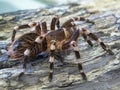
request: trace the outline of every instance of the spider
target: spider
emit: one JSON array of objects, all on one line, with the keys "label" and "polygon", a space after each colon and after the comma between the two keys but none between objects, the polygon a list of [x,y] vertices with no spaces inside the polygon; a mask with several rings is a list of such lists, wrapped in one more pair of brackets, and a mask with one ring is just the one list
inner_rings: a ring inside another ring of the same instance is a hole
[{"label": "spider", "polygon": [[[38,22],[30,22],[32,23],[16,26],[14,27],[11,39],[11,42],[5,47],[8,49],[8,53],[12,61],[13,60],[19,60],[23,59],[24,54],[23,53],[28,46],[29,48],[31,44],[32,45],[37,36],[43,35],[43,34],[47,33],[47,26],[45,21],[41,20]],[[33,28],[33,26],[35,30],[33,31],[28,32],[30,33],[26,33],[20,36],[21,37],[16,37],[16,35],[17,31],[23,29],[29,28]],[[51,30],[55,30],[55,26],[56,24],[57,28],[61,27],[59,26],[59,22],[58,17],[53,17],[51,22],[51,26],[50,28]],[[35,58],[33,57],[39,53],[38,51],[30,58]],[[39,45],[39,44],[35,47],[40,48],[38,47]],[[15,39],[16,38],[16,41]]]},{"label": "spider", "polygon": [[[81,57],[80,56],[79,49],[77,44],[77,40],[80,35],[84,38],[91,47],[93,46],[93,44],[91,40],[94,40],[99,43],[102,48],[107,52],[112,55],[114,54],[109,47],[106,46],[96,35],[92,33],[88,30],[84,28],[76,28],[75,20],[76,21],[85,21],[85,22],[94,24],[94,22],[89,20],[90,19],[86,19],[83,17],[74,17],[68,20],[60,26],[60,23],[59,18],[60,17],[57,16],[53,17],[50,28],[50,30],[47,29],[46,22],[35,22],[28,24],[23,25],[14,27],[14,28],[11,40],[12,43],[11,44],[8,48],[8,51],[11,58],[17,58],[17,60],[21,60],[22,59],[24,63],[23,64],[23,68],[26,69],[26,65],[27,61],[28,61],[35,58],[39,53],[44,52],[48,52],[50,53],[49,62],[50,63],[49,68],[50,69],[49,74],[49,78],[48,78],[51,83],[53,76],[54,63],[55,59],[55,58],[58,52],[61,52],[69,49],[72,48],[72,49],[75,54],[75,56],[78,62],[78,70],[79,70],[81,75],[84,80],[87,80],[87,77],[83,70],[82,64],[80,60]],[[15,36],[17,30],[26,28],[30,28],[31,27],[35,27],[35,31],[27,33],[18,38],[19,39],[14,40]],[[55,29],[55,26],[57,26],[57,29]]]}]

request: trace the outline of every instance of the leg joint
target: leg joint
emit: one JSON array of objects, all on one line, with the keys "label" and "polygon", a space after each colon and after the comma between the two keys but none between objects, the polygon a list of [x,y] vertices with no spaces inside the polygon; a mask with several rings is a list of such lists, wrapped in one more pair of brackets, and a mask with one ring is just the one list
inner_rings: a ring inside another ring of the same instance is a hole
[{"label": "leg joint", "polygon": [[98,38],[95,34],[91,33],[89,33],[88,36],[94,40],[97,41],[98,39]]}]

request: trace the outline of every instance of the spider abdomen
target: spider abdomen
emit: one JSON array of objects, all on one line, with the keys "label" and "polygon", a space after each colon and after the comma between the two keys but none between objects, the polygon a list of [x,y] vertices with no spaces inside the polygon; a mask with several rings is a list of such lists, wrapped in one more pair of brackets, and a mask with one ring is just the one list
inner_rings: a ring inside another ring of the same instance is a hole
[{"label": "spider abdomen", "polygon": [[40,50],[41,46],[41,45],[37,43],[37,44],[34,45],[34,42],[36,38],[36,37],[39,35],[33,32],[29,32],[31,33],[27,33],[21,36],[16,40],[12,43],[12,44],[8,49],[8,53],[11,59],[23,59],[24,55],[24,51],[28,48],[31,48],[29,47],[33,46],[32,51],[30,53],[30,58],[33,59],[34,59],[36,55],[40,52],[41,48]]}]

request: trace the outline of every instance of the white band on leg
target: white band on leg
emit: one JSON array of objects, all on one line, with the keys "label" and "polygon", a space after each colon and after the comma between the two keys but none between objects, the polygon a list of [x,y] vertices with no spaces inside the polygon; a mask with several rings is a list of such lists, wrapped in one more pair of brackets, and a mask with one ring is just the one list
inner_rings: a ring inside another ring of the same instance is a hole
[{"label": "white band on leg", "polygon": [[28,49],[27,48],[24,52],[25,57],[26,56],[29,56],[30,54],[30,50]]},{"label": "white band on leg", "polygon": [[50,62],[54,62],[54,57],[51,57],[51,55],[49,60]]},{"label": "white band on leg", "polygon": [[71,41],[71,44],[74,50],[75,51],[79,51],[79,47],[77,45],[75,41]]},{"label": "white band on leg", "polygon": [[15,26],[14,29],[14,30],[18,30],[19,28],[19,26]]},{"label": "white band on leg", "polygon": [[39,35],[35,40],[35,42],[40,43],[41,43],[43,39],[42,35],[41,38],[42,36],[41,40]]}]

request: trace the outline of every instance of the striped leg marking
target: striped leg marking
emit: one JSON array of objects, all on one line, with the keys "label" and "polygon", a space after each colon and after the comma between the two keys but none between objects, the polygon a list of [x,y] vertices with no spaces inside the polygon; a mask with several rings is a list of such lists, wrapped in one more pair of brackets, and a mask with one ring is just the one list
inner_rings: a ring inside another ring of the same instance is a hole
[{"label": "striped leg marking", "polygon": [[50,27],[51,31],[55,31],[55,26],[57,26],[57,30],[58,28],[59,30],[60,26],[59,16],[55,16],[54,18],[53,16]]},{"label": "striped leg marking", "polygon": [[73,48],[75,55],[76,58],[78,62],[78,68],[83,79],[83,80],[87,80],[87,77],[83,70],[82,63],[80,61],[80,56],[79,49],[76,42],[74,41],[72,41],[71,44]]},{"label": "striped leg marking", "polygon": [[31,23],[18,26],[15,26],[13,31],[11,41],[13,42],[15,38],[16,32],[20,29],[30,28],[36,26],[38,24],[35,22],[33,22]]},{"label": "striped leg marking", "polygon": [[[30,53],[30,49],[26,49],[24,52],[24,57],[23,61],[24,59],[23,64],[23,69],[26,69],[26,65],[29,58]],[[25,72],[23,72],[18,75],[18,80],[20,80],[21,76],[24,75]]]},{"label": "striped leg marking", "polygon": [[30,49],[26,49],[24,52],[24,59],[23,68],[26,69],[26,64],[29,58],[30,53]]},{"label": "striped leg marking", "polygon": [[55,54],[55,49],[56,49],[55,45],[56,41],[54,40],[51,41],[50,52],[50,59],[49,60],[50,64],[49,69],[50,69],[49,74],[49,79],[48,77],[49,81],[50,82],[51,82],[53,77],[53,72],[54,66]]},{"label": "striped leg marking", "polygon": [[82,35],[85,40],[85,42],[86,40],[88,44],[92,47],[93,47],[93,43],[92,42],[86,34],[82,34]]},{"label": "striped leg marking", "polygon": [[111,55],[115,55],[114,54],[110,48],[105,45],[102,41],[102,40],[99,39],[95,34],[91,33],[89,33],[88,36],[92,39],[96,41],[100,44],[103,49]]},{"label": "striped leg marking", "polygon": [[[54,65],[54,56],[50,55],[50,61],[49,59],[50,64],[49,69],[50,69],[49,74],[49,82],[51,82],[53,77],[53,73]],[[51,54],[55,53],[53,52],[55,51],[51,51]]]}]

